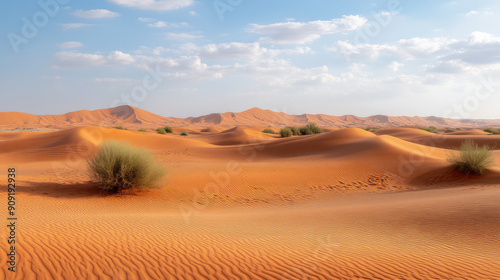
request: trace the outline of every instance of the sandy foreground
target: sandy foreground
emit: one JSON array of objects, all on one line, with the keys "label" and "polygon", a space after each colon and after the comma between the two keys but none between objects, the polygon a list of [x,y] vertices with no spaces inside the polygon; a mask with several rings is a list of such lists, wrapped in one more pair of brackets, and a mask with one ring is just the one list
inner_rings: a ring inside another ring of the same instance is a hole
[{"label": "sandy foreground", "polygon": [[[87,126],[56,131],[0,132],[0,185],[7,219],[7,168],[16,167],[17,191],[17,273],[7,271],[7,231],[2,231],[0,279],[454,279],[500,279],[500,166],[496,166],[483,176],[464,176],[452,170],[445,159],[450,150],[469,138],[492,147],[500,147],[500,136],[484,135],[480,130],[441,136],[411,128],[393,128],[372,133],[357,128],[335,129],[322,134],[281,139],[274,135],[261,133],[262,127],[244,127],[191,130],[188,137]],[[111,197],[100,194],[85,172],[85,160],[99,144],[108,139],[115,139],[152,150],[169,170],[159,189],[128,192]],[[500,164],[500,150],[494,150],[495,161]]]}]

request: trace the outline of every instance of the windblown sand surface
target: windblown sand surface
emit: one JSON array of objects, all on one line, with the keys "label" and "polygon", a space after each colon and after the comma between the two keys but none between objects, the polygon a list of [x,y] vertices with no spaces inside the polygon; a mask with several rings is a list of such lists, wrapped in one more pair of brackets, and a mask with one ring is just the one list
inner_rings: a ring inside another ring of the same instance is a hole
[{"label": "windblown sand surface", "polygon": [[[449,150],[468,138],[500,149],[500,136],[470,132],[437,137],[424,131],[404,128],[381,130],[377,134],[354,128],[332,130],[318,135],[283,138],[259,132],[266,126],[244,126],[191,129],[188,137],[87,126],[56,131],[0,132],[0,168],[15,167],[18,181],[18,271],[14,276],[2,266],[0,279],[455,279],[500,279],[500,167],[496,166],[483,176],[464,176],[452,170],[446,160]],[[109,197],[102,195],[88,179],[85,170],[85,157],[95,152],[98,145],[109,138],[152,150],[169,170],[160,189],[129,192]],[[6,264],[6,246],[1,246],[0,262]],[[0,188],[5,195],[7,175],[3,172]],[[500,150],[494,150],[495,162],[500,163]]]}]

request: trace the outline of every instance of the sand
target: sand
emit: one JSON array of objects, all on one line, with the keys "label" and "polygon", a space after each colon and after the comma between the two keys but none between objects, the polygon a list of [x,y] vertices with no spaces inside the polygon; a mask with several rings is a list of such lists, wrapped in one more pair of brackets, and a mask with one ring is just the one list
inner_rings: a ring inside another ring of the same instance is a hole
[{"label": "sand", "polygon": [[[330,129],[324,134],[286,138],[260,132],[268,126],[238,124],[232,127],[179,127],[191,133],[186,138],[177,134],[158,135],[154,132],[129,131],[91,126],[82,126],[53,131],[0,132],[1,191],[6,195],[6,167],[15,167],[18,181],[18,271],[14,275],[2,264],[0,279],[500,279],[500,168],[497,164],[484,176],[465,176],[454,171],[445,160],[451,148],[467,138],[490,145],[500,143],[500,136],[469,133],[439,136],[439,141],[430,142],[437,136],[417,129],[398,128],[369,132],[358,128]],[[89,180],[85,170],[85,159],[95,151],[101,142],[114,139],[150,149],[169,170],[159,189],[131,191],[106,197]],[[6,264],[6,245],[0,247],[0,262]],[[494,150],[495,162],[500,163],[500,150]],[[2,240],[7,239],[6,232],[2,231]]]}]

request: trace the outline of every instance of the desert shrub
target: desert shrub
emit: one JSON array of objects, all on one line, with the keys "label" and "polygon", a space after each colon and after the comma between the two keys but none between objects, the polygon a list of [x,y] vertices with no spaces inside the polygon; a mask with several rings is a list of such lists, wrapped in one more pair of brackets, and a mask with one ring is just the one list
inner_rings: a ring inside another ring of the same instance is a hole
[{"label": "desert shrub", "polygon": [[451,129],[446,129],[448,130],[445,130],[445,133],[451,133],[456,131]]},{"label": "desert shrub", "polygon": [[156,130],[158,134],[166,134],[167,133],[165,129],[163,128],[159,128]]},{"label": "desert shrub", "polygon": [[145,129],[140,129],[137,131],[142,132],[147,132],[147,130]]},{"label": "desert shrub", "polygon": [[288,128],[284,128],[282,129],[281,129],[279,133],[283,138],[287,137],[291,137],[293,134],[292,130]]},{"label": "desert shrub", "polygon": [[266,133],[275,134],[276,132],[272,129],[267,128],[265,129],[261,132]]},{"label": "desert shrub", "polygon": [[421,127],[420,129],[433,133],[437,133],[438,131],[438,129],[436,127],[432,126],[428,127]]},{"label": "desert shrub", "polygon": [[306,135],[317,134],[322,133],[322,130],[314,123],[308,123],[308,124],[299,128],[300,135]]},{"label": "desert shrub", "polygon": [[298,127],[288,127],[288,129],[290,129],[292,131],[293,135],[298,136],[300,136],[301,135],[300,130],[300,128]]},{"label": "desert shrub", "polygon": [[187,136],[190,134],[188,132],[184,131],[183,132],[182,131],[180,135],[183,136]]},{"label": "desert shrub", "polygon": [[493,156],[489,146],[485,146],[479,147],[473,140],[469,139],[462,143],[458,151],[454,151],[448,155],[448,161],[453,165],[455,169],[462,173],[467,174],[483,174],[486,172],[487,168],[493,165]]},{"label": "desert shrub", "polygon": [[364,130],[369,131],[380,129],[379,127],[367,127],[363,128]]},{"label": "desert shrub", "polygon": [[500,134],[500,130],[498,129],[486,128],[488,129],[484,129],[484,131],[492,134]]},{"label": "desert shrub", "polygon": [[92,179],[97,182],[99,187],[103,192],[110,193],[116,193],[126,189],[145,187],[154,187],[157,181],[166,174],[166,170],[163,164],[156,161],[153,154],[149,150],[134,147],[127,144],[113,141],[109,141],[104,143],[98,148],[98,152],[87,160],[89,174]]},{"label": "desert shrub", "polygon": [[167,133],[173,133],[173,131],[172,127],[168,126],[165,126],[164,129],[166,132]]},{"label": "desert shrub", "polygon": [[121,126],[116,126],[112,128],[116,129],[123,130],[128,130],[128,129]]}]

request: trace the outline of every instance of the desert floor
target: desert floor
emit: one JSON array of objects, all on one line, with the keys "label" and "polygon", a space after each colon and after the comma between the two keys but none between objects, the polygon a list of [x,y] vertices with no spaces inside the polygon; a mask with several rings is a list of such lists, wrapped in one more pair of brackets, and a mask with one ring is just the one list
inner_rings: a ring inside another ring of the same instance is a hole
[{"label": "desert floor", "polygon": [[[17,183],[17,273],[7,271],[7,231],[1,230],[0,279],[454,279],[500,279],[500,164],[483,176],[466,176],[453,171],[446,159],[449,152],[467,138],[498,148],[494,152],[495,162],[500,163],[500,137],[476,131],[440,136],[416,129],[402,128],[379,130],[376,134],[355,128],[331,130],[323,134],[282,139],[274,135],[261,133],[262,127],[237,127],[226,130],[220,128],[192,130],[188,137],[94,127],[80,127],[57,131],[0,132],[0,183],[7,217],[7,168],[15,167]],[[85,160],[99,144],[108,139],[115,139],[152,150],[169,170],[159,189],[134,191],[112,196],[103,195],[87,178]]]}]

